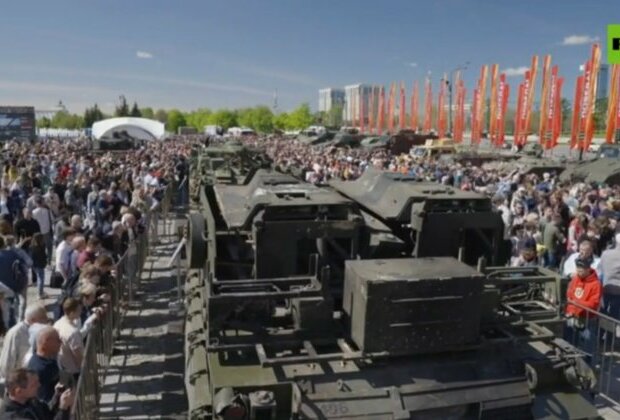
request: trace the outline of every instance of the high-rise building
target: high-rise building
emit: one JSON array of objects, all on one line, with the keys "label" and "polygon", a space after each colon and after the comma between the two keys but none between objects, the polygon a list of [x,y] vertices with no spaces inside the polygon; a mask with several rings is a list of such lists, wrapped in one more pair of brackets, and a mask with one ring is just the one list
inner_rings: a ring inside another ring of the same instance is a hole
[{"label": "high-rise building", "polygon": [[329,112],[333,107],[338,106],[344,106],[345,100],[345,92],[343,89],[333,88],[325,88],[319,90],[319,101],[318,108],[319,112]]},{"label": "high-rise building", "polygon": [[609,68],[608,64],[601,64],[599,69],[597,82],[596,89],[596,99],[608,98],[608,90],[609,72]]},{"label": "high-rise building", "polygon": [[[343,121],[348,124],[354,123],[359,124],[361,107],[363,106],[364,116],[364,123],[368,124],[368,116],[370,112],[370,106],[372,101],[373,108],[373,112],[376,113],[378,102],[380,87],[367,84],[356,84],[345,86],[344,90],[345,94],[345,104],[343,112]],[[371,102],[371,96],[373,99]]]}]

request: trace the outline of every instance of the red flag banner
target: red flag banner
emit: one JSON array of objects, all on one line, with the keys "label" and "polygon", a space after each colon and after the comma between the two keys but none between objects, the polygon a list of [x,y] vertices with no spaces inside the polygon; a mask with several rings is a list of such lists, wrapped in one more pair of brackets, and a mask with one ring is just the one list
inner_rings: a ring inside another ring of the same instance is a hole
[{"label": "red flag banner", "polygon": [[382,85],[380,88],[379,104],[378,107],[377,126],[377,130],[376,130],[378,135],[382,135],[384,131],[385,106],[385,89]]},{"label": "red flag banner", "polygon": [[429,77],[427,77],[425,83],[425,105],[424,126],[423,128],[426,133],[428,133],[432,130],[432,91],[431,82]]},{"label": "red flag banner", "polygon": [[400,91],[399,117],[399,126],[401,130],[406,128],[406,97],[405,86],[403,82],[401,82]]},{"label": "red flag banner", "polygon": [[394,128],[394,118],[395,96],[395,88],[396,88],[394,83],[392,83],[390,87],[390,91],[388,105],[388,133],[392,135]]},{"label": "red flag banner", "polygon": [[494,63],[491,67],[490,105],[489,110],[490,115],[489,122],[489,133],[495,133],[496,129],[495,125],[497,120],[497,112],[500,105],[498,101],[498,65]]},{"label": "red flag banner", "polygon": [[437,122],[438,133],[438,137],[442,139],[445,135],[446,129],[445,103],[445,89],[447,77],[444,74],[444,78],[441,80],[440,85],[438,97]]},{"label": "red flag banner", "polygon": [[540,144],[547,148],[550,144],[548,141],[551,136],[551,129],[545,116],[547,115],[549,94],[550,89],[555,89],[555,80],[552,81],[552,76],[550,72],[551,60],[551,55],[545,55],[543,62],[543,66],[541,90],[539,132],[539,140]]},{"label": "red flag banner", "polygon": [[[360,125],[359,130],[362,135],[365,131],[365,108],[364,103],[365,103],[364,99],[364,95],[361,95],[359,99],[359,123]],[[362,87],[362,91],[363,93],[363,89]]]},{"label": "red flag banner", "polygon": [[479,125],[478,115],[479,91],[477,87],[476,87],[473,92],[472,104],[471,113],[471,145],[477,145],[480,140],[479,133],[478,135],[479,130],[478,123]]},{"label": "red flag banner", "polygon": [[492,114],[492,118],[490,122],[492,129],[490,132],[490,137],[493,144],[498,147],[504,144],[505,136],[505,117],[509,91],[509,87],[506,81],[506,76],[502,73],[499,77],[497,88],[495,90],[496,97],[494,101],[495,103],[495,110]]},{"label": "red flag banner", "polygon": [[616,133],[620,134],[620,64],[613,64],[611,66],[611,70],[610,88],[608,100],[607,120],[606,129],[606,143],[613,143],[617,136],[619,141],[620,137],[615,135]]},{"label": "red flag banner", "polygon": [[518,125],[517,131],[518,135],[515,139],[515,144],[522,146],[526,144],[530,129],[531,112],[534,98],[536,78],[538,62],[538,56],[533,56],[530,70],[525,73],[525,78],[523,84],[523,94],[521,96],[518,106],[519,110],[518,117],[516,121]]},{"label": "red flag banner", "polygon": [[419,82],[415,81],[412,90],[411,103],[410,128],[417,131],[418,119],[418,83]]},{"label": "red flag banner", "polygon": [[486,100],[486,87],[488,75],[488,66],[484,65],[481,70],[481,74],[480,85],[478,95],[478,109],[477,113],[478,119],[478,140],[480,140],[482,136],[482,133],[485,129]]},{"label": "red flag banner", "polygon": [[375,124],[374,120],[375,106],[375,99],[376,91],[375,86],[372,86],[371,88],[369,100],[368,119],[368,130],[369,134],[374,134]]},{"label": "red flag banner", "polygon": [[456,89],[456,94],[455,109],[453,125],[453,137],[454,141],[459,143],[463,141],[463,137],[465,124],[464,125],[465,119],[464,109],[465,101],[465,90],[463,82],[460,75],[460,71],[456,73],[454,85],[453,89]]},{"label": "red flag banner", "polygon": [[592,140],[594,125],[593,116],[597,79],[600,62],[600,49],[597,43],[592,46],[592,54],[590,59],[586,64],[584,73],[583,90],[581,97],[578,137],[578,145],[581,150],[587,150]]},{"label": "red flag banner", "polygon": [[559,138],[561,134],[562,130],[562,123],[563,119],[562,112],[562,105],[561,107],[562,97],[561,93],[563,85],[564,78],[558,77],[556,81],[555,107],[555,117],[553,133],[553,147],[557,146]]},{"label": "red flag banner", "polygon": [[515,145],[520,146],[521,144],[520,123],[520,118],[522,111],[522,106],[524,101],[523,99],[525,91],[524,86],[524,82],[520,82],[517,92],[517,102],[516,107],[517,105],[516,111],[514,117],[514,125],[513,129],[514,143]]},{"label": "red flag banner", "polygon": [[571,124],[571,150],[579,146],[579,124],[581,112],[581,97],[583,92],[584,76],[582,75],[577,77],[575,88],[575,92],[573,104],[573,112]]},{"label": "red flag banner", "polygon": [[[545,149],[551,149],[556,144],[555,134],[557,130],[555,121],[557,108],[556,99],[557,93],[558,68],[557,66],[553,66],[551,73],[547,82],[547,86],[543,87],[543,92],[547,94],[541,98],[541,107],[540,140],[541,143]],[[545,72],[548,72],[548,69],[543,69],[543,83],[545,76]],[[542,106],[544,104],[544,109]]]}]

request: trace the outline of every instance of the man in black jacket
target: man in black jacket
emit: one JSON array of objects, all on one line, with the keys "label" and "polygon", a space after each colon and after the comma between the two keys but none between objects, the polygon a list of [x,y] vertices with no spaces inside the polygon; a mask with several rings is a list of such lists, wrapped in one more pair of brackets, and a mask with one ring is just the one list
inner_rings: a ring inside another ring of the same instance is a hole
[{"label": "man in black jacket", "polygon": [[37,373],[22,368],[14,370],[10,373],[6,381],[7,395],[4,400],[0,409],[0,420],[26,419],[31,420],[68,420],[70,417],[70,409],[73,403],[74,397],[72,391],[69,389],[63,391],[59,385],[56,389],[56,393],[55,397],[49,405],[37,399],[37,394],[39,386],[39,381]]}]

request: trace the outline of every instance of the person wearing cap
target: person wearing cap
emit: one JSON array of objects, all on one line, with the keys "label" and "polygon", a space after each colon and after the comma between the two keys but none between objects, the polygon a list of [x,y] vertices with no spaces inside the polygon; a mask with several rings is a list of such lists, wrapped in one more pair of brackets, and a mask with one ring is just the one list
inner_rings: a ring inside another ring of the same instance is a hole
[{"label": "person wearing cap", "polygon": [[597,318],[595,312],[599,310],[601,302],[602,292],[602,285],[595,270],[590,267],[591,263],[590,259],[578,258],[575,263],[576,268],[576,272],[572,277],[567,290],[567,304],[565,312],[567,321],[564,336],[565,339],[575,345],[588,354],[586,360],[591,363],[597,337],[596,331],[597,325]]},{"label": "person wearing cap", "polygon": [[590,261],[591,268],[595,270],[599,270],[600,259],[594,255],[594,247],[592,242],[588,237],[579,241],[578,250],[567,257],[562,267],[562,272],[563,276],[571,278],[576,271],[576,262],[579,258],[585,261]]},{"label": "person wearing cap", "polygon": [[539,265],[538,258],[536,241],[530,237],[525,237],[520,241],[518,245],[519,253],[518,257],[514,258],[511,265],[514,267],[535,267]]}]

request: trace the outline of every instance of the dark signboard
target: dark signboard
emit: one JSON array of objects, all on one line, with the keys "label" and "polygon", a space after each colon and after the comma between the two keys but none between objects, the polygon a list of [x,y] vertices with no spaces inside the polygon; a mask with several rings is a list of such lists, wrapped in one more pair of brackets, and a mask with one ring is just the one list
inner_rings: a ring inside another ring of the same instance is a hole
[{"label": "dark signboard", "polygon": [[36,136],[36,124],[34,107],[0,106],[0,140],[23,139],[34,140]]}]

